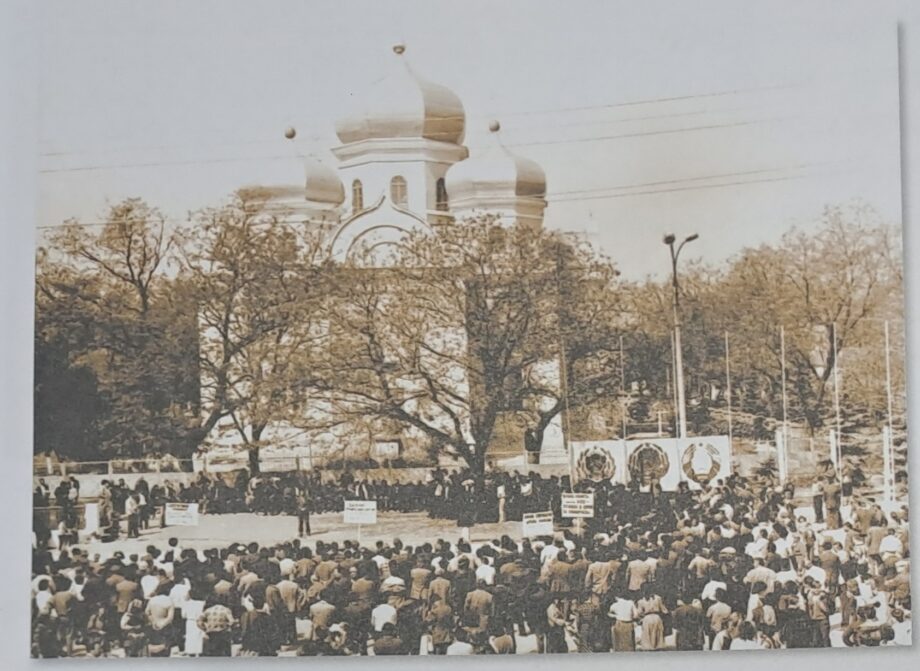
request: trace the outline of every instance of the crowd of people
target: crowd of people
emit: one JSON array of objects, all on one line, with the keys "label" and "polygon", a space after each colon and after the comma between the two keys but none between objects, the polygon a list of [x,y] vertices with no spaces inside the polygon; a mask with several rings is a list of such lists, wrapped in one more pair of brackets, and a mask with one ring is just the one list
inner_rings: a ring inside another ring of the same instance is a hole
[{"label": "crowd of people", "polygon": [[[831,476],[821,485],[823,523],[796,512],[789,489],[736,476],[693,490],[685,486],[667,494],[658,488],[585,481],[574,488],[595,493],[595,516],[584,525],[518,541],[506,534],[487,542],[470,542],[465,534],[410,546],[397,539],[366,544],[295,539],[268,546],[244,542],[200,550],[182,547],[178,540],[128,556],[116,551],[108,558],[77,545],[54,549],[37,539],[33,557],[33,653],[44,658],[65,655],[258,655],[511,654],[518,652],[717,650],[910,644],[908,508],[886,512],[877,502],[849,491],[849,510],[844,518],[841,487]],[[425,481],[408,485],[320,475],[199,480],[166,496],[196,500],[210,512],[245,511],[307,515],[302,537],[309,535],[309,513],[339,510],[344,499],[376,499],[381,510],[423,510],[467,527],[480,522],[516,519],[529,510],[558,510],[566,479],[494,472],[478,482],[469,473],[434,471]],[[152,511],[158,503],[156,491],[110,483],[113,514],[141,515],[127,503],[139,495]]]}]

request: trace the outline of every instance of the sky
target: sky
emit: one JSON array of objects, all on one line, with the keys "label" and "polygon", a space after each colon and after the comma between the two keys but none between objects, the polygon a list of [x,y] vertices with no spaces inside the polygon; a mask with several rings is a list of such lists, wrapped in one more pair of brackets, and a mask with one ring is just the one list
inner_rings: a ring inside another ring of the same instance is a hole
[{"label": "sky", "polygon": [[[43,4],[38,225],[44,230],[72,216],[84,222],[100,222],[108,203],[137,195],[179,222],[192,210],[216,204],[245,183],[293,183],[291,156],[299,150],[333,165],[334,125],[352,96],[384,75],[393,44],[403,43],[414,71],[455,91],[467,112],[466,143],[473,156],[487,145],[489,120],[500,119],[502,141],[515,152],[540,162],[547,175],[546,227],[586,232],[628,278],[663,275],[671,268],[662,234],[700,235],[685,254],[716,264],[747,246],[774,242],[793,224],[808,226],[827,204],[863,199],[893,224],[901,219],[897,42],[895,25],[852,11],[843,17],[821,12],[820,4],[777,12],[747,3],[569,2],[264,1],[257,3],[202,1],[117,2],[51,0]],[[295,150],[282,136],[288,125],[299,131]]]}]

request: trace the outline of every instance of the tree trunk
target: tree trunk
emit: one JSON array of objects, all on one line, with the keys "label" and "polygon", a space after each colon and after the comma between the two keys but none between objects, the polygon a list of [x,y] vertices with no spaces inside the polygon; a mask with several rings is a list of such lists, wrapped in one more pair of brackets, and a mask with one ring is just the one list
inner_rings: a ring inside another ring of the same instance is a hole
[{"label": "tree trunk", "polygon": [[252,442],[248,445],[249,459],[249,468],[252,475],[261,473],[260,464],[260,444],[261,436],[265,428],[264,424],[252,425],[251,434],[252,432]]}]

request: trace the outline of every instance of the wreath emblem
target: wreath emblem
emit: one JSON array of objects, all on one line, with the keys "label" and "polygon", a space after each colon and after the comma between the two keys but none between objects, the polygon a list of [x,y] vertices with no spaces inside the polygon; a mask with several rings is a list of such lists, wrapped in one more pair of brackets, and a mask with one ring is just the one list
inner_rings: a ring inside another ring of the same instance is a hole
[{"label": "wreath emblem", "polygon": [[689,479],[701,485],[705,485],[714,478],[721,468],[721,458],[717,449],[708,443],[694,443],[685,450],[682,457],[682,469]]},{"label": "wreath emblem", "polygon": [[667,455],[660,446],[652,443],[641,443],[629,456],[628,465],[631,477],[643,486],[648,486],[654,481],[659,481],[666,475],[670,468],[670,461]]},{"label": "wreath emblem", "polygon": [[599,447],[592,447],[583,451],[579,456],[576,465],[576,471],[579,481],[588,480],[595,482],[599,482],[612,479],[616,472],[616,465],[614,459],[608,451]]}]

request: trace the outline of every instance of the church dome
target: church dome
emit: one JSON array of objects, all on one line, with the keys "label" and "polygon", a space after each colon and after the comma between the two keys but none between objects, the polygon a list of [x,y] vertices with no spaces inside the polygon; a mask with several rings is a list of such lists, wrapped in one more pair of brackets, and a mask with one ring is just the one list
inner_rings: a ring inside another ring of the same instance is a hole
[{"label": "church dome", "polygon": [[277,160],[270,171],[270,178],[257,184],[253,184],[243,187],[242,192],[252,198],[258,197],[267,201],[287,202],[291,203],[301,201],[329,206],[339,206],[346,200],[343,184],[334,170],[314,159],[305,159],[299,156]]},{"label": "church dome", "polygon": [[451,203],[498,196],[544,199],[546,192],[546,180],[544,172],[540,165],[529,159],[512,154],[499,140],[498,133],[500,127],[497,121],[489,125],[493,135],[492,146],[480,154],[466,159],[455,164],[446,172],[446,190]]},{"label": "church dome", "polygon": [[389,74],[373,84],[366,93],[355,96],[351,112],[336,123],[336,133],[343,144],[372,139],[407,138],[422,138],[456,144],[462,143],[465,127],[465,112],[461,101],[454,93],[445,87],[425,80],[417,76],[410,67],[403,56],[405,48],[398,44],[393,50],[396,56],[391,65]]},{"label": "church dome", "polygon": [[305,163],[305,181],[304,185],[305,199],[310,202],[325,203],[336,205],[341,205],[345,200],[345,193],[343,185],[336,172],[331,168],[317,161],[308,159]]}]

